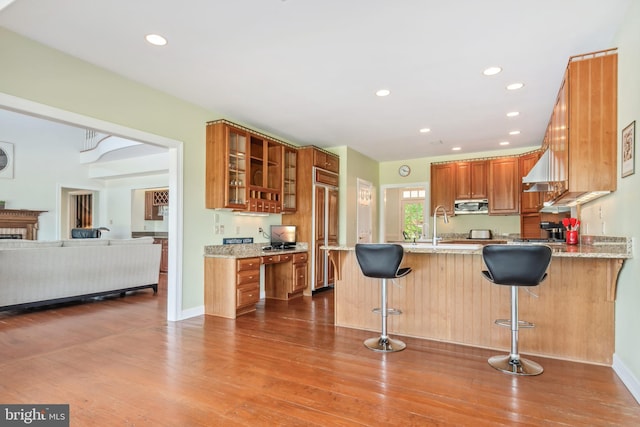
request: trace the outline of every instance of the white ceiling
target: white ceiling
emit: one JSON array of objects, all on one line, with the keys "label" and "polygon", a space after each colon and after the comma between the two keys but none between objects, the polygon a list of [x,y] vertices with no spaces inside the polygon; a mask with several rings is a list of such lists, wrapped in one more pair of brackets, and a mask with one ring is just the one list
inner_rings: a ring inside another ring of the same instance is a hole
[{"label": "white ceiling", "polygon": [[[611,43],[631,0],[396,0],[192,0],[181,2],[173,0],[55,0],[0,0],[0,26],[205,108],[224,117],[273,134],[298,144],[325,147],[346,145],[379,161],[450,154],[453,146],[462,146],[462,153],[502,149],[498,142],[508,140],[514,148],[540,145],[569,56],[615,47]],[[143,40],[147,33],[160,33],[170,41],[166,47],[153,47]],[[505,71],[493,77],[482,76],[483,68],[498,64]],[[523,81],[525,88],[507,93],[505,85]],[[375,97],[375,91],[384,87],[392,91],[387,98]],[[517,118],[506,118],[507,111],[520,111]],[[425,126],[432,130],[426,134],[417,132]],[[511,130],[521,130],[521,135],[509,136]]]}]

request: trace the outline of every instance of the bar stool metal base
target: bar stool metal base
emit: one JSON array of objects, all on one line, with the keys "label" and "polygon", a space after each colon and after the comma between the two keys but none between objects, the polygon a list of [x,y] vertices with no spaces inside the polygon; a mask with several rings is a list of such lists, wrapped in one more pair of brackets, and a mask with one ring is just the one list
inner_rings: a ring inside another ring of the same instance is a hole
[{"label": "bar stool metal base", "polygon": [[525,375],[532,376],[541,374],[543,370],[542,366],[535,362],[524,358],[515,358],[510,355],[500,355],[491,357],[488,360],[489,365],[498,370],[509,374],[520,375]]},{"label": "bar stool metal base", "polygon": [[378,336],[380,337],[371,338],[364,341],[364,345],[371,350],[379,352],[395,352],[404,350],[406,348],[406,344],[399,340],[386,337]]}]

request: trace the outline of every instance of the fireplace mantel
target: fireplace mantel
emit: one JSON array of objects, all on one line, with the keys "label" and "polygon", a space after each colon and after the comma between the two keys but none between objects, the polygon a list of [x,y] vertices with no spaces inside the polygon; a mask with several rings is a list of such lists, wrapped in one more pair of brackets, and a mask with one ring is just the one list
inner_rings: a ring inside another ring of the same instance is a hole
[{"label": "fireplace mantel", "polygon": [[24,229],[25,231],[24,238],[30,240],[37,240],[38,220],[38,216],[42,213],[48,211],[42,211],[19,209],[0,209],[0,229],[6,228],[9,229]]}]

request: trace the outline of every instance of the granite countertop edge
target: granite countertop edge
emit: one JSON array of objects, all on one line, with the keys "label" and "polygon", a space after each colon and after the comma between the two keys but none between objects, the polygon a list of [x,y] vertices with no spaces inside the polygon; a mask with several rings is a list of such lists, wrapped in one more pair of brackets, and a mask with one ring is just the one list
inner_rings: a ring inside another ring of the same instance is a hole
[{"label": "granite countertop edge", "polygon": [[279,250],[264,250],[263,248],[269,246],[269,243],[238,244],[216,245],[208,245],[204,247],[204,258],[222,258],[237,259],[277,255],[308,252],[308,244],[303,242],[298,242],[295,249]]},{"label": "granite countertop edge", "polygon": [[[590,244],[569,245],[562,243],[555,243],[549,244],[553,252],[552,256],[557,257],[584,258],[625,259],[632,259],[632,242],[631,238],[624,238],[620,241],[610,240],[594,241]],[[481,249],[474,250],[450,248],[416,247],[410,247],[411,243],[407,243],[404,250],[408,253],[443,254],[464,254],[475,255],[483,253]],[[321,249],[328,250],[347,251],[354,250],[354,246],[340,245],[329,245],[325,246],[321,246]],[[505,244],[532,245],[546,244],[536,242],[532,243],[528,242],[508,242]]]}]

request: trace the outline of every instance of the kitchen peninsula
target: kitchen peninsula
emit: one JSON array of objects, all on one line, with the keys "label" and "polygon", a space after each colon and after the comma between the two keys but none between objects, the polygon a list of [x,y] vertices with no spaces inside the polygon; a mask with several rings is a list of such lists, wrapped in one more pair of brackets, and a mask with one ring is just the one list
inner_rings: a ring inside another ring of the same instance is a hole
[{"label": "kitchen peninsula", "polygon": [[[631,240],[623,238],[596,238],[591,245],[552,244],[553,256],[546,280],[539,287],[520,291],[519,305],[520,319],[535,323],[535,328],[522,330],[520,348],[521,353],[611,366],[614,349],[614,311],[617,277],[625,259],[631,258]],[[389,333],[493,349],[508,350],[510,343],[510,330],[495,325],[493,320],[509,318],[510,308],[510,287],[493,285],[482,277],[483,264],[480,245],[448,245],[435,249],[429,245],[406,244],[403,265],[413,268],[411,273],[388,287],[388,306],[402,310],[402,315],[389,317]],[[359,268],[353,247],[325,246],[336,275],[335,294],[335,325],[378,332],[380,322],[379,315],[372,312],[372,308],[379,306],[380,285],[378,280],[364,277]]]}]

